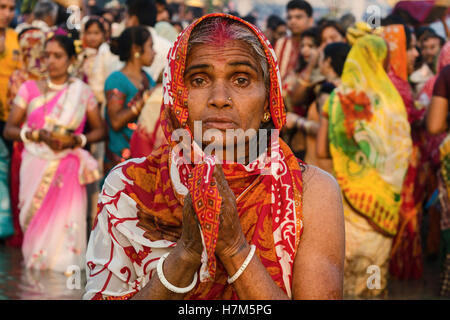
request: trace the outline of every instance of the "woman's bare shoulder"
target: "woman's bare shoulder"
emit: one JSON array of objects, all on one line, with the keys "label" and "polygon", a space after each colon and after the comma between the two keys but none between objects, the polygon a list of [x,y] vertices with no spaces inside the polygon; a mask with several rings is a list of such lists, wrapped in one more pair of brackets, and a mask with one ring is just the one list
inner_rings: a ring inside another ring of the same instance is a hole
[{"label": "woman's bare shoulder", "polygon": [[341,192],[339,185],[334,177],[327,172],[317,167],[310,165],[306,165],[303,174],[303,213],[305,221],[322,224],[324,220],[329,221],[335,221],[343,218],[343,210]]},{"label": "woman's bare shoulder", "polygon": [[343,268],[345,252],[345,233],[343,209],[340,188],[334,177],[328,173],[314,166],[306,165],[303,174],[303,231],[294,265],[294,285],[293,291],[295,299],[342,299]]},{"label": "woman's bare shoulder", "polygon": [[324,189],[324,191],[335,192],[340,193],[340,189],[338,184],[335,178],[329,173],[313,165],[303,164],[303,181],[304,193],[308,191],[308,189],[318,189],[316,188]]}]

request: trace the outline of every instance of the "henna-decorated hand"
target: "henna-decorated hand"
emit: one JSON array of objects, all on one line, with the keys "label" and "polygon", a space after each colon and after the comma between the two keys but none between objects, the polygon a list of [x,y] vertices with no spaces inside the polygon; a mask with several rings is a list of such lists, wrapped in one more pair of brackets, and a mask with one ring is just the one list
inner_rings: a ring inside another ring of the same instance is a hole
[{"label": "henna-decorated hand", "polygon": [[196,214],[192,203],[192,199],[189,193],[184,200],[183,215],[182,232],[181,237],[177,245],[182,247],[186,252],[193,262],[199,262],[201,259],[201,255],[203,250],[203,246],[200,231],[198,218]]},{"label": "henna-decorated hand", "polygon": [[219,234],[216,249],[216,253],[219,258],[226,257],[232,257],[248,244],[241,227],[235,196],[227,182],[221,165],[220,164],[216,164],[214,172],[214,177],[216,181],[219,192],[222,198],[219,230]]}]

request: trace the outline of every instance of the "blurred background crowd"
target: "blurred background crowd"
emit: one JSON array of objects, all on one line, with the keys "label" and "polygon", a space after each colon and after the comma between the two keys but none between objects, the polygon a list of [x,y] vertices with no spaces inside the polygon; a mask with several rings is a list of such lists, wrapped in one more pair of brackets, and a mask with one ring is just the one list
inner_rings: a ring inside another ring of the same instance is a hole
[{"label": "blurred background crowd", "polygon": [[[160,127],[159,115],[163,93],[162,82],[167,53],[181,31],[196,19],[209,12],[226,12],[257,25],[267,36],[277,54],[287,112],[287,124],[281,134],[298,158],[334,174],[340,157],[329,148],[333,125],[329,114],[335,90],[345,84],[345,65],[355,43],[366,35],[380,36],[388,43],[389,61],[384,70],[392,87],[377,86],[376,81],[386,81],[363,57],[357,62],[368,78],[367,89],[382,100],[392,88],[402,98],[411,130],[407,133],[413,149],[400,166],[404,167],[399,182],[398,207],[394,226],[384,224],[369,214],[364,214],[365,224],[346,231],[347,247],[354,249],[353,258],[348,258],[346,279],[354,279],[346,294],[350,297],[386,296],[387,277],[408,280],[422,278],[424,259],[440,260],[441,269],[436,278],[443,296],[450,296],[450,225],[448,193],[450,177],[447,173],[450,149],[447,143],[450,58],[449,30],[447,24],[448,1],[347,1],[179,0],[54,0],[0,0],[0,189],[0,240],[4,246],[21,248],[25,267],[66,272],[70,254],[80,257],[74,263],[82,265],[87,239],[97,211],[97,199],[104,178],[114,166],[131,158],[147,156],[165,141]],[[366,270],[359,270],[358,262],[364,258],[381,267],[384,276],[381,290],[368,290]],[[396,139],[395,132],[387,134],[386,142],[381,134],[377,143],[391,145]],[[353,104],[365,106],[360,97],[354,97]],[[364,243],[359,242],[360,234],[365,234]]]}]

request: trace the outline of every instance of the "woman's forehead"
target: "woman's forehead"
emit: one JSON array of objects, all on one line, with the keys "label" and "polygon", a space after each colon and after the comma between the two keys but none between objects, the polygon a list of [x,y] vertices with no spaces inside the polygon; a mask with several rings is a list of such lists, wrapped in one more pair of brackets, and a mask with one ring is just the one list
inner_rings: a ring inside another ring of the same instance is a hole
[{"label": "woman's forehead", "polygon": [[213,59],[219,59],[225,56],[241,56],[253,60],[256,64],[256,60],[254,52],[250,45],[240,40],[229,40],[219,44],[217,43],[194,44],[190,49],[187,55],[187,63],[193,59],[197,59],[201,58],[206,59],[212,58]]}]

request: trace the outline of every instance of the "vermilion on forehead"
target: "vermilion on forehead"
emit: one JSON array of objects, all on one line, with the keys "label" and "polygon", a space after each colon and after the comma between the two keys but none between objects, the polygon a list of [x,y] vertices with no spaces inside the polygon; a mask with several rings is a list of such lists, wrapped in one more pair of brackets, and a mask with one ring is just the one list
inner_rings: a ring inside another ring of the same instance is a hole
[{"label": "vermilion on forehead", "polygon": [[233,64],[233,62],[240,61],[244,61],[248,62],[249,66],[258,71],[258,64],[251,52],[251,48],[246,44],[238,40],[228,40],[220,46],[216,44],[200,44],[193,47],[188,57],[186,65],[186,72],[188,72],[191,65],[195,64],[210,65],[221,63]]}]

